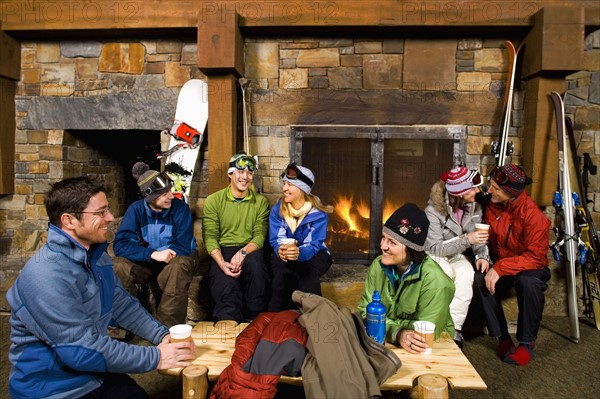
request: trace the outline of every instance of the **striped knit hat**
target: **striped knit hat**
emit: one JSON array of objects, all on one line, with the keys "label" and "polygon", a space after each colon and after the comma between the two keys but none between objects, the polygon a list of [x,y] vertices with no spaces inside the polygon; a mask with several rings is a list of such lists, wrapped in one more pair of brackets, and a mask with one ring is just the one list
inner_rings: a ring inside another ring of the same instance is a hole
[{"label": "striped knit hat", "polygon": [[532,183],[532,180],[526,174],[523,168],[519,165],[509,164],[495,169],[492,174],[492,179],[498,184],[500,188],[513,197],[517,197],[524,190],[526,186]]},{"label": "striped knit hat", "polygon": [[454,196],[459,196],[463,195],[473,188],[481,185],[483,181],[478,171],[469,169],[463,166],[458,166],[446,172],[439,178],[445,182],[445,186],[448,193]]}]

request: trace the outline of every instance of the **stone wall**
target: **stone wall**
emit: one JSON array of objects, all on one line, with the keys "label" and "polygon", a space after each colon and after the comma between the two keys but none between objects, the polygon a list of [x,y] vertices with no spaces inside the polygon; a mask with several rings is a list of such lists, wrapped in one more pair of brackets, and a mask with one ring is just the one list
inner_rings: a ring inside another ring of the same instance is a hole
[{"label": "stone wall", "polygon": [[[438,125],[458,124],[467,126],[467,164],[487,172],[494,164],[489,145],[497,136],[503,91],[507,68],[502,40],[472,38],[440,40],[332,38],[272,39],[249,38],[246,43],[246,76],[250,81],[249,95],[251,99],[250,150],[260,155],[261,165],[257,178],[259,188],[274,203],[280,189],[277,175],[289,160],[290,124]],[[196,67],[197,49],[194,40],[130,40],[109,41],[22,42],[22,78],[18,85],[16,148],[16,191],[14,195],[0,197],[0,294],[7,289],[24,263],[44,241],[47,221],[43,205],[43,194],[52,182],[89,171],[87,159],[95,159],[112,168],[110,157],[102,157],[71,131],[147,130],[159,131],[170,125],[174,112],[178,90],[190,78],[204,78]],[[598,31],[586,39],[586,69],[571,76],[568,81],[567,110],[573,116],[580,143],[579,152],[590,152],[595,162],[600,161],[600,35]],[[551,258],[554,274],[548,294],[547,314],[566,314],[564,272]],[[200,218],[203,200],[207,194],[206,183],[210,154],[203,150],[190,202],[196,218]],[[515,92],[511,139],[516,145],[514,162],[521,161],[523,90],[521,85]],[[600,189],[597,177],[592,177],[591,190],[595,199]],[[600,201],[595,201],[595,211],[600,211]],[[553,219],[552,209],[547,209],[548,218]],[[199,226],[195,236],[201,241]],[[0,309],[5,308],[3,294]]]}]

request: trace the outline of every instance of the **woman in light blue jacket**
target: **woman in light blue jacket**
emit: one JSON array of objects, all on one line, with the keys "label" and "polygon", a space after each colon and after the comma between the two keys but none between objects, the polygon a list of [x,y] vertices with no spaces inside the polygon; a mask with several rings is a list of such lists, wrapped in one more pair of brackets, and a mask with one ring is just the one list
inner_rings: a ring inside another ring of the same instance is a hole
[{"label": "woman in light blue jacket", "polygon": [[[280,311],[285,309],[296,308],[291,299],[292,292],[297,289],[302,291],[321,295],[320,277],[326,273],[332,262],[329,251],[325,243],[328,221],[328,214],[333,211],[332,206],[324,206],[318,197],[311,193],[314,182],[314,174],[307,168],[290,163],[281,176],[283,196],[270,211],[269,220],[269,241],[274,250],[272,265],[273,274],[271,299],[268,307],[268,311]],[[292,239],[294,244],[283,244],[286,239]]]}]

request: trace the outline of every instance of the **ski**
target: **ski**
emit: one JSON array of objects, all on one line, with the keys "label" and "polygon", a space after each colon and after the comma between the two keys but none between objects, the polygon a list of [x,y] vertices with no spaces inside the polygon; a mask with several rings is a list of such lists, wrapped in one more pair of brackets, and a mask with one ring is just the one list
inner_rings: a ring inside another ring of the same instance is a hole
[{"label": "ski", "polygon": [[581,266],[581,271],[583,291],[583,314],[594,321],[596,328],[600,331],[600,290],[599,283],[600,243],[593,219],[589,211],[587,193],[589,184],[588,173],[595,175],[597,170],[588,153],[584,153],[583,170],[577,151],[577,146],[572,123],[570,119],[566,118],[565,123],[570,145],[568,159],[571,164],[571,178],[577,182],[577,193],[573,193],[575,208],[575,224],[580,241],[579,250],[579,262]]},{"label": "ski", "polygon": [[509,66],[504,100],[504,110],[501,125],[499,139],[494,141],[491,146],[494,157],[497,158],[497,165],[500,167],[505,165],[507,156],[509,156],[513,153],[514,147],[513,143],[508,141],[509,131],[510,131],[512,110],[515,78],[517,66],[518,56],[523,44],[521,43],[516,49],[512,42],[506,39],[505,43],[508,53],[508,62]]},{"label": "ski", "polygon": [[559,233],[557,239],[553,246],[555,257],[559,261],[557,247],[562,246],[566,255],[567,297],[570,324],[571,339],[577,344],[580,337],[579,328],[577,294],[576,289],[576,265],[577,247],[579,243],[579,239],[576,234],[574,225],[575,219],[574,208],[568,159],[567,134],[565,124],[564,104],[561,96],[556,92],[550,92],[555,114],[557,133],[559,176],[558,190],[555,195],[554,204],[556,211],[557,219],[554,223]]}]

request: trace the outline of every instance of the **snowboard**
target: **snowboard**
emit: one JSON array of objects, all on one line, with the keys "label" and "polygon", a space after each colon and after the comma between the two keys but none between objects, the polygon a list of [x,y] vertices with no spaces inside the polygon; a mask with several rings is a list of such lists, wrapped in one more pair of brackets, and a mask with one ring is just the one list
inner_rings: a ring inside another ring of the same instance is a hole
[{"label": "snowboard", "polygon": [[164,170],[174,182],[172,190],[175,197],[182,199],[188,202],[192,180],[199,152],[203,139],[208,119],[208,86],[203,80],[193,79],[186,82],[182,87],[178,96],[177,105],[173,124],[171,128],[163,130],[163,133],[170,135],[168,150],[160,154],[159,158],[165,159]]},{"label": "snowboard", "polygon": [[508,141],[508,139],[511,123],[512,109],[513,103],[514,85],[516,74],[518,56],[523,44],[515,48],[514,44],[510,41],[506,39],[505,44],[508,54],[508,62],[509,66],[504,99],[504,109],[502,121],[500,129],[499,139],[492,142],[491,147],[492,153],[497,160],[497,166],[500,167],[504,166],[506,162],[506,157],[512,155],[514,148],[513,143]]},{"label": "snowboard", "polygon": [[565,120],[564,104],[561,96],[556,92],[551,92],[550,95],[554,109],[557,133],[559,177],[559,182],[553,203],[556,209],[555,231],[557,235],[557,240],[552,246],[556,261],[561,261],[557,248],[562,247],[566,258],[567,296],[567,300],[570,324],[570,337],[573,342],[578,343],[580,337],[576,285],[576,277],[577,255],[579,240],[575,227],[575,205],[572,187],[571,166],[569,160],[569,151]]},{"label": "snowboard", "polygon": [[594,222],[589,212],[587,194],[587,186],[589,182],[585,177],[590,168],[592,174],[596,174],[596,166],[592,164],[589,154],[584,154],[584,168],[588,170],[583,170],[577,151],[577,145],[571,120],[568,118],[564,118],[570,146],[566,149],[568,153],[567,159],[570,164],[570,174],[572,181],[576,182],[573,195],[575,204],[575,228],[580,240],[578,259],[581,269],[583,292],[583,312],[585,316],[593,320],[597,329],[600,330],[600,288],[599,284],[600,264],[600,244]]}]

